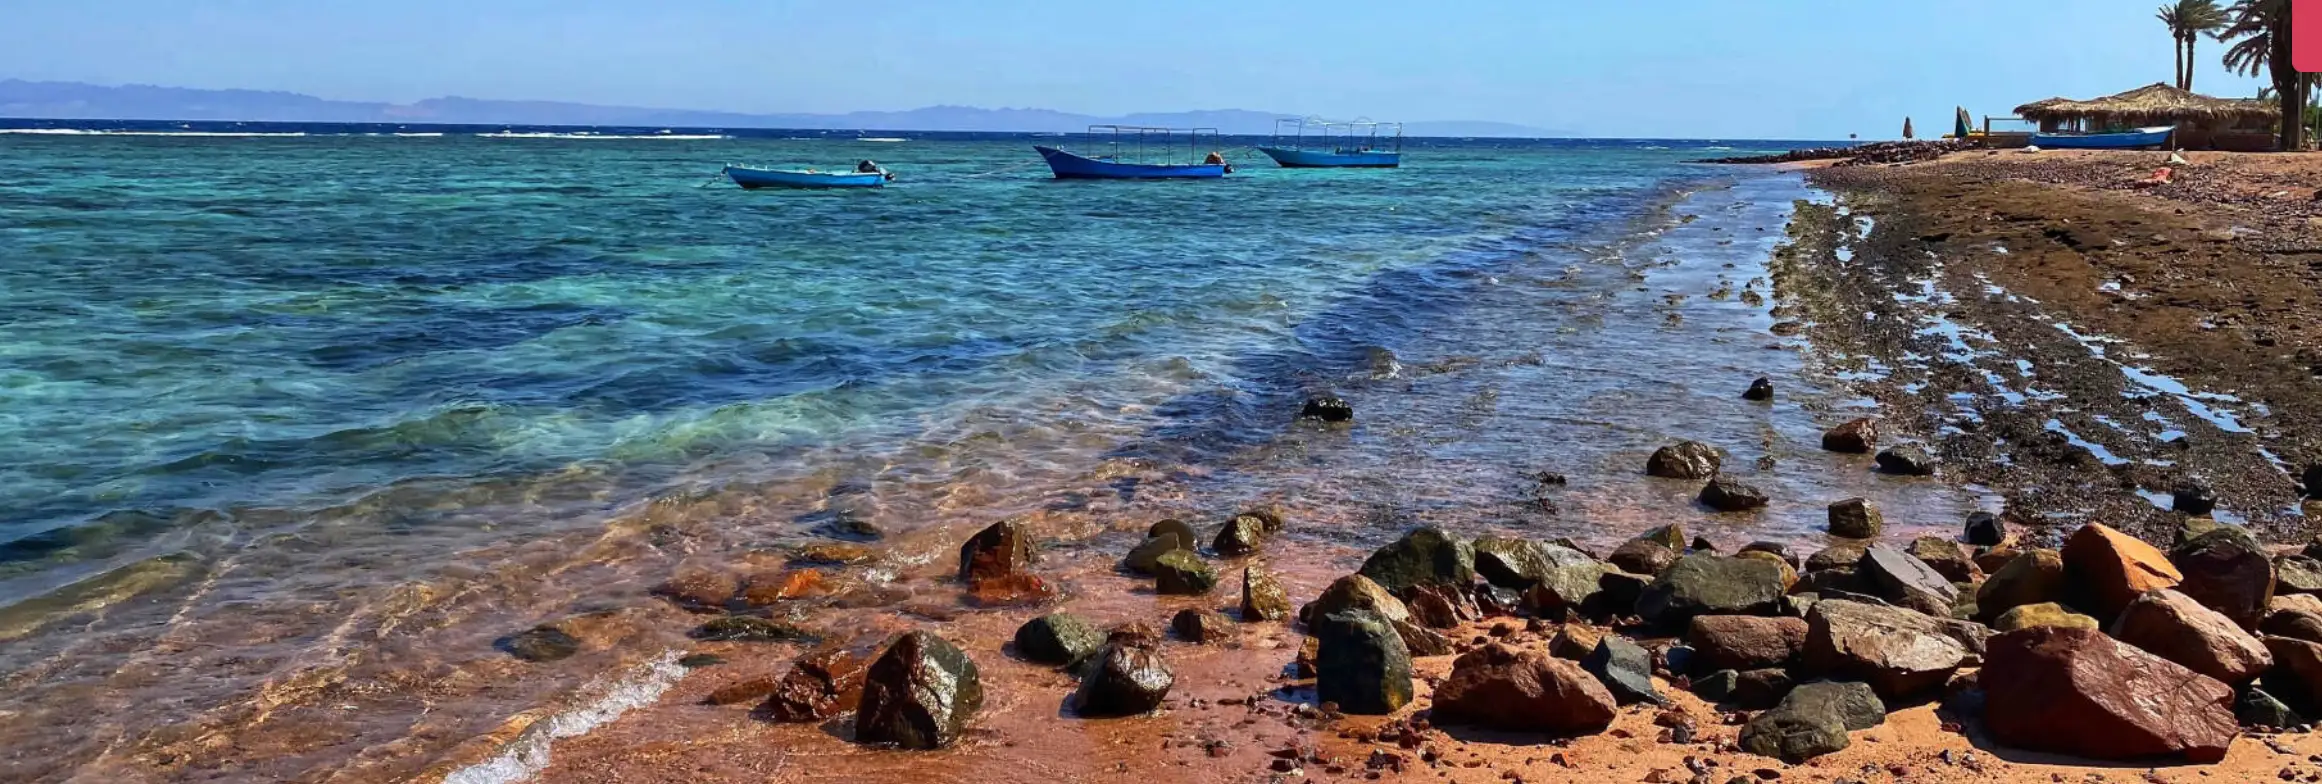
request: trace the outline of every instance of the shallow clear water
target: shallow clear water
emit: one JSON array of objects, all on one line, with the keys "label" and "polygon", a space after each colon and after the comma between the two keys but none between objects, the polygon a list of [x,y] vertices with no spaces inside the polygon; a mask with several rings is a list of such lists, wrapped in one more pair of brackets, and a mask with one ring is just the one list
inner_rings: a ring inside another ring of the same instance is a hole
[{"label": "shallow clear water", "polygon": [[[1033,168],[980,176],[1031,159],[1023,139],[870,143],[841,140],[589,141],[458,137],[130,138],[0,137],[0,510],[0,568],[19,576],[100,556],[215,516],[284,518],[349,504],[388,487],[586,476],[585,501],[532,510],[547,516],[590,515],[677,485],[831,473],[840,481],[949,481],[962,468],[930,465],[1003,420],[1077,430],[1004,459],[1033,465],[1078,457],[1177,415],[1151,407],[1195,388],[1277,391],[1300,371],[1412,337],[1391,291],[1369,312],[1340,311],[1341,299],[1385,280],[1455,274],[1632,216],[1674,179],[1703,175],[1676,162],[1701,152],[1639,143],[1477,143],[1419,150],[1405,171],[1291,172],[1251,165],[1242,176],[1216,183],[1052,183]],[[903,175],[880,193],[750,193],[695,186],[722,161],[839,166],[873,156]],[[376,512],[421,527],[450,510],[417,499]]]}]

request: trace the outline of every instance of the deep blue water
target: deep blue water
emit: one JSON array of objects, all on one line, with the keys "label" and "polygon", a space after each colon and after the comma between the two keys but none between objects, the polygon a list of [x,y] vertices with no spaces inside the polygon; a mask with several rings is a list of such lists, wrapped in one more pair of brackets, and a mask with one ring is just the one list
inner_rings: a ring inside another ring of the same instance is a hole
[{"label": "deep blue water", "polygon": [[[1060,183],[1047,180],[1024,135],[693,129],[585,129],[8,121],[0,125],[82,132],[0,133],[0,579],[109,556],[206,519],[292,520],[351,510],[419,528],[486,503],[544,518],[591,513],[701,482],[879,481],[905,490],[1074,470],[1159,440],[1179,459],[1199,459],[1270,437],[1272,407],[1332,373],[1420,336],[1424,310],[1460,307],[1459,279],[1571,238],[1612,231],[1677,185],[1719,175],[1686,159],[1797,146],[1778,142],[1410,140],[1408,167],[1394,171],[1282,171],[1238,154],[1243,172],[1219,183]],[[868,156],[901,174],[895,187],[871,193],[740,192],[711,179],[723,162],[839,167]]]}]

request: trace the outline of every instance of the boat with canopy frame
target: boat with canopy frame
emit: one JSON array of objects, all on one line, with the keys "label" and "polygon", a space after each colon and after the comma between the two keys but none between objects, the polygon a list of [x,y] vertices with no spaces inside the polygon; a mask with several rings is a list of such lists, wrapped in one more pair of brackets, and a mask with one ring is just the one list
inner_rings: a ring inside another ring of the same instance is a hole
[{"label": "boat with canopy frame", "polygon": [[1120,125],[1092,125],[1087,128],[1076,152],[1045,145],[1035,145],[1057,179],[1215,179],[1231,172],[1231,166],[1224,161],[1219,132],[1214,128],[1172,128]]},{"label": "boat with canopy frame", "polygon": [[1257,148],[1285,168],[1395,168],[1400,165],[1403,124],[1362,120],[1339,122],[1310,118],[1282,118],[1277,120],[1271,143]]}]

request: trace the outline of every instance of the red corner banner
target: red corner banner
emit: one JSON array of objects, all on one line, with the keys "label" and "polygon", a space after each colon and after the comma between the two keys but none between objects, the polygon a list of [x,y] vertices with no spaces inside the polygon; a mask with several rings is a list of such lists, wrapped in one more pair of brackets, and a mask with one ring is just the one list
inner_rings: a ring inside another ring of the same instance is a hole
[{"label": "red corner banner", "polygon": [[2304,72],[2322,72],[2322,0],[2292,0],[2291,23],[2293,55],[2292,59],[2296,70]]}]

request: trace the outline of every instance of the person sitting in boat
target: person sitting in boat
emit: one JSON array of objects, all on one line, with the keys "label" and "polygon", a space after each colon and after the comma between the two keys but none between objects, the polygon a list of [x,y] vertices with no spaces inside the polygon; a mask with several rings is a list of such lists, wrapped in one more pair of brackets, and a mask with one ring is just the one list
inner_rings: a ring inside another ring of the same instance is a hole
[{"label": "person sitting in boat", "polygon": [[1223,165],[1227,162],[1221,152],[1213,151],[1206,156],[1204,163],[1207,165]]},{"label": "person sitting in boat", "polygon": [[880,173],[883,171],[880,166],[871,160],[865,159],[858,163],[855,170],[858,173]]}]

